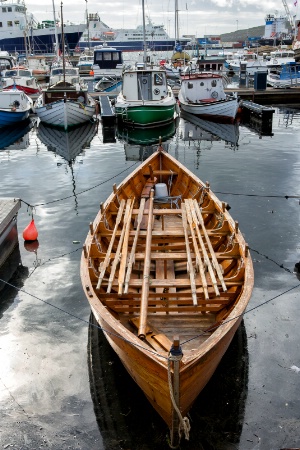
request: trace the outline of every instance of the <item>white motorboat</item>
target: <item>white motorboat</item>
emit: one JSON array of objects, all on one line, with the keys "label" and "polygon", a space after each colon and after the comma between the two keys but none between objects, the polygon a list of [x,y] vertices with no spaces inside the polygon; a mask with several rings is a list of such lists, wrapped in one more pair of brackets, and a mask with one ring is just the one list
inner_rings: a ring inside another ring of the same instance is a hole
[{"label": "white motorboat", "polygon": [[186,112],[211,119],[234,121],[236,116],[239,104],[239,100],[235,94],[227,95],[224,91],[222,75],[212,72],[192,72],[190,73],[185,73],[181,78],[181,87],[178,96],[181,109]]}]

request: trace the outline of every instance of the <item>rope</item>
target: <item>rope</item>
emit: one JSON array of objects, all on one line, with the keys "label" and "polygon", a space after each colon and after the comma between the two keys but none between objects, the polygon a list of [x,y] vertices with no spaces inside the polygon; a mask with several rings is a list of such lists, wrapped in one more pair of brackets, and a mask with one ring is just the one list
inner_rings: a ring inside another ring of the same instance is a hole
[{"label": "rope", "polygon": [[[177,414],[180,422],[180,425],[178,429],[179,439],[181,438],[182,434],[182,430],[183,430],[185,437],[186,440],[189,440],[189,433],[191,428],[190,423],[188,418],[186,417],[183,418],[181,413],[177,405],[174,397],[173,390],[171,375],[171,361],[176,361],[181,360],[182,355],[178,356],[170,355],[168,359],[168,380],[170,396],[172,403],[173,407]],[[176,447],[172,447],[171,445],[171,448],[178,448]]]},{"label": "rope", "polygon": [[[130,167],[126,168],[117,174],[100,183],[82,191],[76,193],[77,196],[81,194],[85,193],[94,189],[117,177],[134,166],[140,162],[138,161],[133,164]],[[50,204],[68,199],[73,197],[73,194],[69,196],[65,197],[47,202],[34,205],[32,205],[28,203],[22,199],[19,200],[28,206],[28,207],[33,208],[37,207],[38,206],[44,206]]]}]

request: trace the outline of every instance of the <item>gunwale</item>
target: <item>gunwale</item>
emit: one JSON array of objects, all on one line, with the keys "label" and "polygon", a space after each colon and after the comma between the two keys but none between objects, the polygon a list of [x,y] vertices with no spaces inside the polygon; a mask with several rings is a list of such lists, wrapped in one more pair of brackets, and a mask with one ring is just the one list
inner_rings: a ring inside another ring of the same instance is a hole
[{"label": "gunwale", "polygon": [[[223,214],[226,225],[226,233],[230,232],[234,234],[234,238],[244,262],[244,280],[239,282],[240,290],[226,314],[226,321],[219,326],[202,342],[183,350],[183,355],[180,365],[180,408],[183,415],[188,412],[194,401],[212,375],[229,345],[241,321],[250,298],[254,282],[254,276],[251,258],[246,244],[237,224],[228,212],[221,201],[211,191],[208,184],[204,184],[200,179],[173,157],[163,152],[156,152],[124,179],[113,191],[104,203],[92,223],[85,243],[81,261],[81,275],[83,287],[93,312],[107,339],[122,361],[127,370],[141,388],[156,410],[171,428],[172,418],[172,405],[169,397],[167,374],[168,354],[165,349],[158,351],[148,346],[147,339],[142,340],[128,328],[116,313],[111,311],[104,301],[105,297],[113,296],[96,290],[96,282],[91,280],[91,270],[88,266],[93,251],[92,247],[95,235],[101,226],[103,216],[111,207],[113,211],[112,216],[116,216],[121,197],[128,199],[126,189],[129,185],[132,193],[137,195],[138,187],[132,188],[132,180],[136,180],[138,184],[148,179],[143,176],[150,171],[150,180],[156,176],[162,177],[159,173],[157,162],[158,158],[165,158],[170,166],[175,178],[181,174],[192,180],[193,186],[201,186],[208,194],[207,217],[211,216],[212,204],[216,211]],[[150,314],[149,322],[161,320],[163,311],[158,314]],[[191,196],[196,195],[190,184],[186,191]],[[195,323],[200,313],[191,313]],[[162,236],[168,240],[171,231]],[[133,239],[134,231],[129,231],[129,236]],[[181,313],[175,312],[174,316],[181,317]],[[149,212],[149,207],[143,211],[145,215]],[[153,216],[158,211],[154,206]],[[134,214],[137,215],[137,208],[133,208]],[[210,235],[214,236],[214,231],[210,230]],[[156,296],[150,292],[149,298]],[[156,237],[155,227],[152,234]],[[202,374],[204,366],[206,374]],[[135,283],[141,285],[141,280]],[[168,296],[172,298],[172,291]],[[143,367],[147,367],[146,374]],[[229,293],[232,288],[229,284]],[[180,332],[179,325],[176,331]],[[146,230],[143,235],[148,235]]]}]

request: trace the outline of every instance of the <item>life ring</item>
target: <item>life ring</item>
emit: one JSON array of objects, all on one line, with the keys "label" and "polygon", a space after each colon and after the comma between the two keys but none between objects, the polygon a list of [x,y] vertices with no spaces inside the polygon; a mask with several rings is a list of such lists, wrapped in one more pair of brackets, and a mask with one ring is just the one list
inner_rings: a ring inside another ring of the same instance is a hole
[{"label": "life ring", "polygon": [[211,96],[213,99],[217,99],[218,97],[218,92],[216,91],[212,91],[211,94]]},{"label": "life ring", "polygon": [[159,95],[160,94],[160,90],[157,88],[155,88],[153,92],[155,96],[156,95]]}]

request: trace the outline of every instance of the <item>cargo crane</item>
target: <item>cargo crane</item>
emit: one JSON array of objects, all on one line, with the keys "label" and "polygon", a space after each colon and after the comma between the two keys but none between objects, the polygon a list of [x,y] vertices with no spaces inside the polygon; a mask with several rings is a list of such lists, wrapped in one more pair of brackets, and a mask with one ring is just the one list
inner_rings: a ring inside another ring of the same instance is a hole
[{"label": "cargo crane", "polygon": [[295,22],[291,14],[288,6],[286,0],[282,0],[283,6],[284,6],[287,18],[292,30],[292,34],[294,34],[295,28]]}]

